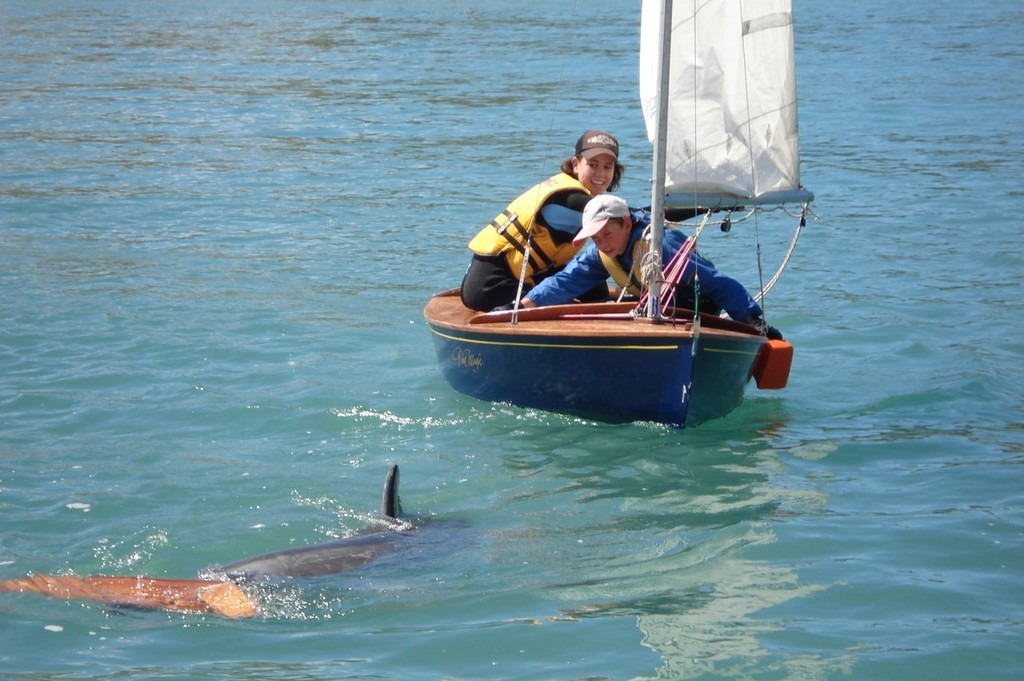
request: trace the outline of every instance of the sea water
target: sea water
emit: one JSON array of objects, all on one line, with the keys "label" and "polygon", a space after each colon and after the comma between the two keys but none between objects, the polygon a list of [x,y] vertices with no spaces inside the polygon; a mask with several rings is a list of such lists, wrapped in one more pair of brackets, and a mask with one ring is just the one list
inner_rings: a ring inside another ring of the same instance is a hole
[{"label": "sea water", "polygon": [[[1024,306],[1021,301],[1024,152],[1024,10],[1012,0],[844,3],[795,1],[803,180],[818,196],[789,267],[766,301],[769,319],[796,346],[792,376],[783,392],[748,390],[745,402],[728,417],[687,431],[646,424],[612,425],[473,400],[452,391],[439,376],[422,309],[430,294],[457,285],[468,261],[467,240],[519,191],[554,172],[584,128],[605,128],[620,137],[627,174],[620,193],[636,206],[648,202],[651,155],[636,97],[639,2],[409,1],[177,2],[5,0],[0,15],[0,580],[34,573],[184,576],[255,553],[347,536],[375,521],[386,467],[400,465],[405,515],[429,538],[354,573],[272,584],[263,591],[264,614],[252,620],[122,610],[31,595],[0,594],[0,676],[12,679],[662,678],[667,679],[1016,679],[1024,676]],[[702,236],[701,250],[752,289],[777,266],[797,221],[773,215]]]}]

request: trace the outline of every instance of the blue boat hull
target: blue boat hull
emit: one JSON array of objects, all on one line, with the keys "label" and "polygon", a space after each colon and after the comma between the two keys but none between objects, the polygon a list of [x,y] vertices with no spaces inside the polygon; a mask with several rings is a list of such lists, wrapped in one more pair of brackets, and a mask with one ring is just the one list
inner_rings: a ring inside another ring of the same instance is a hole
[{"label": "blue boat hull", "polygon": [[[709,329],[697,332],[695,354],[692,324],[656,324],[622,315],[583,315],[579,317],[535,318],[523,313],[516,325],[503,321],[479,323],[493,315],[475,315],[457,304],[458,298],[437,295],[425,309],[442,375],[454,390],[479,399],[578,415],[607,422],[652,421],[681,426],[692,426],[728,413],[741,403],[753,363],[765,339],[755,334]],[[571,312],[574,306],[559,306]]]}]

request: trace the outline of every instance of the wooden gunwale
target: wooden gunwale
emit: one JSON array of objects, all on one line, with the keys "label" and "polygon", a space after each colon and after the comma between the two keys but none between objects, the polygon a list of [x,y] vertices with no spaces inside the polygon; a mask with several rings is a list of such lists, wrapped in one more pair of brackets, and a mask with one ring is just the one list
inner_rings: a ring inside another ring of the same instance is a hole
[{"label": "wooden gunwale", "polygon": [[[627,337],[687,339],[693,337],[692,310],[676,310],[676,322],[655,322],[644,317],[634,318],[629,315],[635,303],[580,303],[519,310],[517,323],[511,325],[512,311],[482,313],[467,309],[462,305],[457,289],[434,295],[424,309],[424,316],[431,325],[454,331],[472,334],[489,334],[513,336],[564,336],[576,338]],[[739,337],[757,335],[755,330],[749,325],[711,315],[701,314],[700,333],[712,336]]]}]

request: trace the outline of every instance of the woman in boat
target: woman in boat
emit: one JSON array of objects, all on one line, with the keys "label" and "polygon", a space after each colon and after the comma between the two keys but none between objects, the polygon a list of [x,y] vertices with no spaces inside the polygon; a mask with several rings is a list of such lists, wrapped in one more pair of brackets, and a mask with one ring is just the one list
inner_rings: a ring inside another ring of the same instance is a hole
[{"label": "woman in boat", "polygon": [[[617,189],[625,168],[618,162],[619,144],[612,134],[598,130],[587,130],[576,142],[574,155],[563,162],[559,173],[525,191],[468,243],[473,256],[461,286],[461,297],[464,305],[472,310],[487,311],[513,302],[519,293],[519,278],[524,274],[523,291],[528,291],[540,281],[561,269],[579,250],[583,241],[575,242],[574,237],[580,228],[583,210],[590,198]],[[583,291],[578,294],[585,299],[606,299],[608,295],[607,283],[597,282],[595,292]],[[526,252],[528,257],[524,273],[523,262]]]},{"label": "woman in boat", "polygon": [[[582,217],[582,227],[573,241],[581,247],[589,237],[593,242],[575,256],[559,273],[540,282],[519,304],[524,308],[568,303],[594,287],[596,282],[605,282],[610,276],[619,286],[639,295],[640,263],[646,242],[641,238],[650,220],[649,214],[642,210],[631,211],[623,199],[607,194],[588,202]],[[693,307],[693,286],[695,272],[699,283],[699,311],[717,314],[723,310],[735,320],[752,324],[761,333],[773,339],[783,339],[778,330],[766,325],[762,318],[762,310],[740,283],[718,271],[711,262],[693,252],[677,282],[674,293],[678,307]],[[688,244],[689,238],[676,230],[666,230],[663,236],[662,262],[667,263]]]}]

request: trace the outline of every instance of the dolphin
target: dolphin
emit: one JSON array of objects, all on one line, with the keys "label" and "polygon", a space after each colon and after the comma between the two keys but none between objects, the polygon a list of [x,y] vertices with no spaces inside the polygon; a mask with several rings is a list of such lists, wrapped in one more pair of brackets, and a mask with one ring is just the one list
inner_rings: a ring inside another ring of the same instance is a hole
[{"label": "dolphin", "polygon": [[[394,547],[404,534],[389,526],[374,532],[325,543],[291,548],[260,555],[234,562],[217,571],[224,578],[172,579],[138,576],[56,576],[35,574],[23,579],[13,579],[0,582],[0,591],[35,593],[71,600],[82,599],[102,602],[112,606],[186,613],[212,613],[231,618],[253,617],[259,613],[259,604],[238,585],[258,575],[274,575],[296,577],[332,574],[363,566]],[[385,519],[394,523],[402,512],[399,491],[399,471],[397,465],[391,465],[383,488],[381,513]]]},{"label": "dolphin", "polygon": [[[236,582],[253,576],[266,575],[302,577],[333,574],[360,567],[374,560],[377,556],[394,548],[403,534],[391,528],[385,528],[369,534],[359,535],[329,542],[284,549],[243,559],[221,567],[220,571]],[[396,521],[401,512],[401,504],[399,494],[399,470],[396,464],[389,469],[384,485],[382,495],[381,516],[390,521]]]}]

